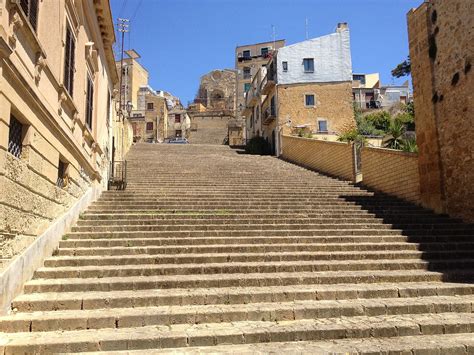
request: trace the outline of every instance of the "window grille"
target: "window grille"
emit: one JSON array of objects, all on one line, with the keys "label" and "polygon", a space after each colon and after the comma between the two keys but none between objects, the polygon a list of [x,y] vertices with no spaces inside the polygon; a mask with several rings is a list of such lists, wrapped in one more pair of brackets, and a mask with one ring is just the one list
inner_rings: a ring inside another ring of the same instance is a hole
[{"label": "window grille", "polygon": [[20,0],[20,5],[24,13],[28,19],[35,32],[36,32],[37,28],[38,6],[38,0]]},{"label": "window grille", "polygon": [[10,122],[9,137],[8,152],[15,156],[15,157],[20,158],[22,151],[22,141],[23,125],[15,118],[11,115]]},{"label": "window grille", "polygon": [[59,160],[58,169],[58,176],[56,184],[59,188],[63,188],[66,184],[66,175],[67,163],[62,162],[64,161]]}]

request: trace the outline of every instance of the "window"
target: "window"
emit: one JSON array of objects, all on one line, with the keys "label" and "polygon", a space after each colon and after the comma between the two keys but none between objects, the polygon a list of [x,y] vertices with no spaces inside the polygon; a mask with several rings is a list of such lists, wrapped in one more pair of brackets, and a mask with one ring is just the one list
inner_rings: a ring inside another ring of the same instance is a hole
[{"label": "window", "polygon": [[244,58],[249,59],[251,57],[251,53],[250,50],[244,50],[242,53]]},{"label": "window", "polygon": [[147,103],[147,110],[153,110],[154,109],[154,105],[151,101],[151,103]]},{"label": "window", "polygon": [[243,78],[246,79],[250,79],[251,77],[251,68],[249,67],[244,67],[243,70]]},{"label": "window", "polygon": [[265,48],[261,48],[261,54],[263,57],[267,57],[269,53],[269,48],[267,47],[263,47]]},{"label": "window", "polygon": [[64,85],[68,93],[72,96],[73,94],[73,88],[75,68],[75,41],[70,28],[67,24],[66,29],[65,56],[64,69]]},{"label": "window", "polygon": [[176,130],[175,132],[175,136],[178,137],[182,137],[182,130]]},{"label": "window", "polygon": [[310,107],[314,107],[315,105],[315,95],[313,94],[306,94],[305,97],[305,106]]},{"label": "window", "polygon": [[359,81],[361,85],[365,85],[366,83],[366,79],[365,75],[355,74],[353,76],[353,80],[355,81]]},{"label": "window", "polygon": [[325,133],[329,132],[328,131],[328,127],[327,120],[318,120],[318,132]]},{"label": "window", "polygon": [[56,185],[57,187],[62,188],[66,186],[67,186],[68,182],[67,172],[68,168],[68,163],[63,162],[60,158],[58,166],[58,175]]},{"label": "window", "polygon": [[181,121],[181,115],[179,114],[175,114],[175,123],[180,123]]},{"label": "window", "polygon": [[154,127],[154,126],[153,122],[147,122],[146,125],[146,130],[149,131],[153,131]]},{"label": "window", "polygon": [[23,126],[15,117],[11,116],[10,117],[9,139],[8,148],[8,152],[15,156],[15,157],[20,158],[22,151],[23,130]]},{"label": "window", "polygon": [[92,80],[89,75],[87,78],[87,82],[86,103],[86,124],[91,131],[92,129],[93,109],[93,103],[94,89]]},{"label": "window", "polygon": [[288,63],[287,61],[283,61],[282,64],[283,72],[287,72],[288,70]]},{"label": "window", "polygon": [[244,91],[245,93],[249,91],[251,87],[251,84],[249,83],[244,83]]},{"label": "window", "polygon": [[306,58],[304,59],[303,60],[304,68],[304,72],[309,73],[315,72],[314,71],[314,59],[312,58]]},{"label": "window", "polygon": [[36,32],[37,28],[37,24],[38,4],[38,0],[20,0],[20,5],[24,13],[28,19],[35,32]]}]

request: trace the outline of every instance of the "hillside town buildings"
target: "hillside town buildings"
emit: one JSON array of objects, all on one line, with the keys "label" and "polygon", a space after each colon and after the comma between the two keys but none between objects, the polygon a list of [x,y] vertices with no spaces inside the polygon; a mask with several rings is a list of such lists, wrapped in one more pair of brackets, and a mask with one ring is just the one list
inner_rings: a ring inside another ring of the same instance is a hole
[{"label": "hillside town buildings", "polygon": [[336,135],[346,129],[354,126],[352,95],[352,72],[349,30],[347,24],[339,24],[335,33],[325,36],[308,40],[279,48],[269,59],[265,66],[260,67],[253,79],[245,95],[245,107],[243,114],[246,118],[247,139],[254,137],[262,137],[269,143],[274,154],[278,154],[280,145],[279,138],[280,134],[293,134],[299,131],[312,132],[325,135]]},{"label": "hillside town buildings", "polygon": [[387,109],[399,103],[406,104],[412,101],[412,96],[411,94],[408,80],[401,85],[382,85],[380,79],[379,73],[374,73],[370,74],[353,74],[353,84],[352,89],[353,97],[356,107],[363,109]]},{"label": "hillside town buildings", "polygon": [[245,107],[245,93],[250,89],[252,80],[262,66],[266,66],[269,60],[272,56],[274,52],[285,45],[285,39],[268,42],[237,46],[235,50],[235,67],[237,71],[236,108],[236,117],[241,119],[243,110]]}]

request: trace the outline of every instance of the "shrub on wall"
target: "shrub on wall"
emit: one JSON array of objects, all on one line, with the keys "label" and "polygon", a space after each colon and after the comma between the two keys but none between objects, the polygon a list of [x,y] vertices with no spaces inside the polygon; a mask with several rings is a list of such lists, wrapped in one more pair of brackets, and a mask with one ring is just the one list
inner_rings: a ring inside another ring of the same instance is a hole
[{"label": "shrub on wall", "polygon": [[271,154],[271,147],[269,143],[262,137],[254,137],[247,142],[245,149],[246,153],[250,154],[259,155],[267,155]]}]

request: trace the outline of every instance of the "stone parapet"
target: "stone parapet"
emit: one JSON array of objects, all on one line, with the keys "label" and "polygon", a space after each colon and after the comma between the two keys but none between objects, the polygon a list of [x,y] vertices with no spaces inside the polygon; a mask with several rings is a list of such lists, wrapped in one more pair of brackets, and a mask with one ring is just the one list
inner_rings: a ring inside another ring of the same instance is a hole
[{"label": "stone parapet", "polygon": [[355,171],[352,145],[347,143],[323,141],[289,136],[284,135],[282,138],[282,145],[283,151],[281,156],[283,159],[322,173],[352,181],[355,181]]},{"label": "stone parapet", "polygon": [[414,153],[410,153],[388,149],[374,148],[367,147],[362,149],[361,163],[363,180],[363,185],[375,190],[383,192],[415,203],[420,203],[420,188],[418,168],[418,156]]}]

